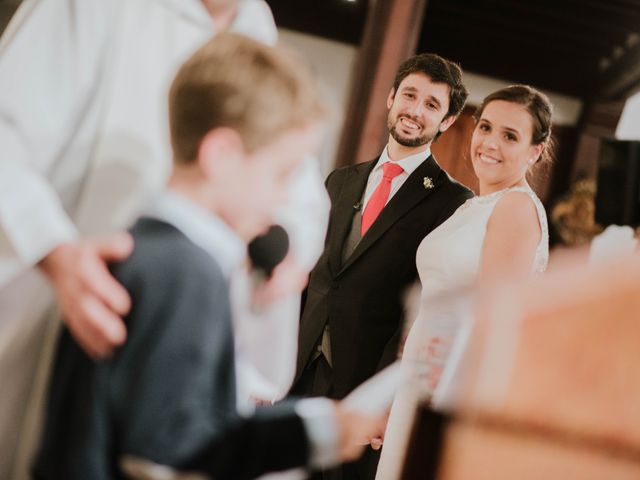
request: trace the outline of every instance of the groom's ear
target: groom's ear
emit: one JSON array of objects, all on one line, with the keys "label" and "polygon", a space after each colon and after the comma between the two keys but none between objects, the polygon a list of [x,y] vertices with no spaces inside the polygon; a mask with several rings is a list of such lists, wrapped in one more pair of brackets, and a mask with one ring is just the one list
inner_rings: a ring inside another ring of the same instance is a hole
[{"label": "groom's ear", "polygon": [[439,130],[441,133],[446,131],[455,121],[458,117],[458,115],[452,115],[448,117],[447,117],[440,123]]},{"label": "groom's ear", "polygon": [[395,96],[395,89],[392,87],[388,95],[387,102],[387,109],[390,109],[393,103]]}]

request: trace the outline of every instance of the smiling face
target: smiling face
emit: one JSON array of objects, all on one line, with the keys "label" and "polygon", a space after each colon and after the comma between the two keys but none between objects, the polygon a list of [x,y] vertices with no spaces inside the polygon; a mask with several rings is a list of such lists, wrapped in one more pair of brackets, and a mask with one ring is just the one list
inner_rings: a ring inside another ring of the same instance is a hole
[{"label": "smiling face", "polygon": [[453,123],[455,117],[445,118],[449,108],[449,86],[443,83],[434,83],[427,75],[420,73],[413,73],[404,78],[398,87],[397,91],[392,90],[387,98],[388,116],[388,126],[390,134],[389,146],[397,146],[402,153],[408,155],[418,150],[432,142],[438,132],[443,132]]},{"label": "smiling face", "polygon": [[486,105],[477,123],[473,133],[471,144],[471,157],[474,170],[479,180],[480,194],[484,195],[509,187],[526,184],[525,176],[528,169],[539,157],[543,148],[543,144],[531,145],[533,126],[531,116],[523,106],[516,103],[500,100],[494,100]]}]

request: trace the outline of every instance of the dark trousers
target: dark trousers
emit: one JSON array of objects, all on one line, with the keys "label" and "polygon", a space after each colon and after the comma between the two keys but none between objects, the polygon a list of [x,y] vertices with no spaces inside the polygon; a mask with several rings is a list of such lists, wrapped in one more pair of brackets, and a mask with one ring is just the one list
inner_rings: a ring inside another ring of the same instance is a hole
[{"label": "dark trousers", "polygon": [[308,363],[297,382],[293,386],[290,391],[290,395],[301,397],[320,396],[332,398],[332,369],[324,355],[321,354]]},{"label": "dark trousers", "polygon": [[[290,395],[298,397],[321,396],[333,398],[332,393],[332,368],[322,354],[308,363],[301,375],[290,391]],[[363,455],[358,461],[341,465],[330,470],[325,470],[312,474],[309,480],[374,480],[380,453],[367,446]]]}]

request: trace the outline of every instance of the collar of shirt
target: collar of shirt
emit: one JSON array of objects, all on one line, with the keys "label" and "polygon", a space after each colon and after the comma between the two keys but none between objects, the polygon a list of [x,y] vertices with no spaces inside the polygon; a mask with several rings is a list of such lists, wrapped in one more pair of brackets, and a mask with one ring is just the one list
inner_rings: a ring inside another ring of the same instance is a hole
[{"label": "collar of shirt", "polygon": [[178,229],[194,243],[211,255],[220,266],[226,278],[230,279],[231,275],[242,263],[246,256],[246,246],[244,241],[223,221],[202,207],[176,192],[166,191],[157,197],[148,211],[147,215],[169,223]]},{"label": "collar of shirt", "polygon": [[[393,179],[389,199],[390,200],[400,188],[404,182],[413,172],[413,171],[431,155],[430,148],[427,147],[426,149],[397,161],[395,163],[401,166],[404,171]],[[385,147],[376,165],[370,173],[364,195],[362,199],[362,205],[366,206],[373,193],[382,179],[383,173],[383,164],[387,162],[391,161],[388,155],[388,147]]]},{"label": "collar of shirt", "polygon": [[[409,176],[421,163],[431,155],[430,149],[428,146],[426,149],[417,153],[396,161],[394,162],[404,169],[403,175]],[[388,146],[384,148],[384,149],[373,171],[382,171],[383,164],[391,160],[388,155]]]}]

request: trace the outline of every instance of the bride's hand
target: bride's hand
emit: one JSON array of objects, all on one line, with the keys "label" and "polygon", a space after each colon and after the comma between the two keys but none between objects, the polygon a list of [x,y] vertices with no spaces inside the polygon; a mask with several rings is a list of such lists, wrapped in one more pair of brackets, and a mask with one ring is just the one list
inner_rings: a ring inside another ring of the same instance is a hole
[{"label": "bride's hand", "polygon": [[378,450],[382,447],[384,438],[383,437],[375,437],[370,440],[370,445],[373,450]]},{"label": "bride's hand", "polygon": [[369,438],[369,444],[373,450],[379,450],[383,445],[386,428],[389,416],[389,412],[387,412],[385,416],[384,422],[381,426],[381,429],[374,435]]}]

